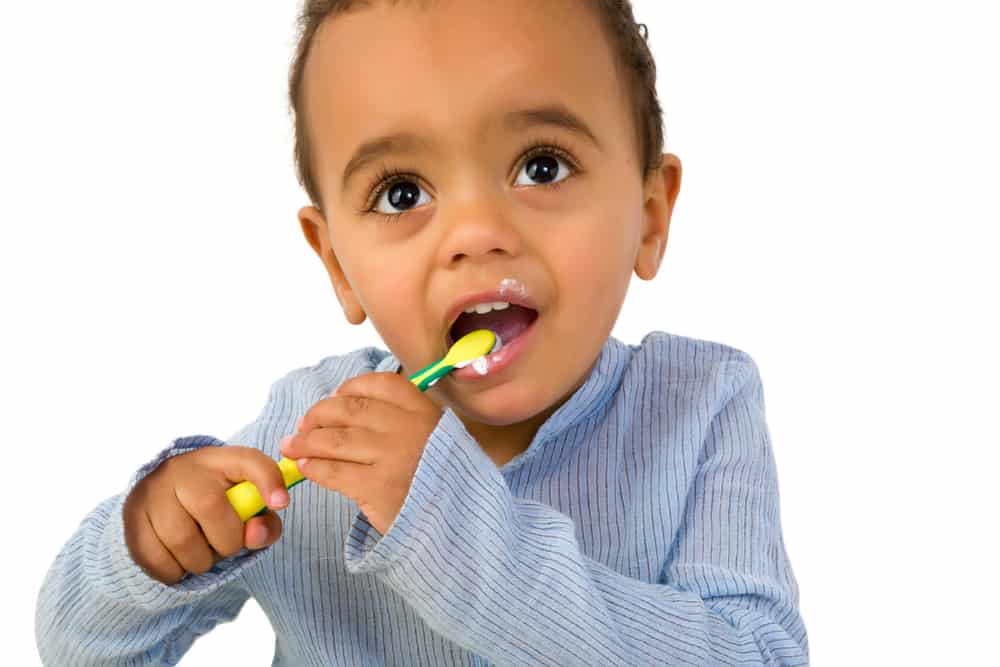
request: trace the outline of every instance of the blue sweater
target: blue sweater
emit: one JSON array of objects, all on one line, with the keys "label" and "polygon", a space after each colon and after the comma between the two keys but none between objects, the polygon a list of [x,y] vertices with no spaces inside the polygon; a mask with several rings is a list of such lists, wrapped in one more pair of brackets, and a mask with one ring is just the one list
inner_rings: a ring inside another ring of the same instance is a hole
[{"label": "blue sweater", "polygon": [[280,541],[260,551],[244,550],[202,575],[190,575],[171,587],[148,577],[131,559],[124,540],[122,505],[131,488],[166,458],[204,446],[248,445],[280,459],[279,441],[308,409],[352,376],[373,371],[399,371],[399,361],[385,350],[366,348],[292,371],[273,384],[261,415],[225,442],[204,434],[178,438],[136,473],[125,490],[101,503],[86,517],[48,569],[36,606],[36,643],[46,665],[175,665],[197,637],[236,616],[250,595],[260,604],[276,633],[275,665],[644,665],[807,665],[808,639],[798,608],[798,589],[781,536],[777,479],[758,368],[745,352],[717,343],[654,331],[635,347],[609,337],[585,383],[541,426],[528,449],[498,469],[448,408],[428,440],[402,510],[384,536],[370,525],[353,500],[308,481],[293,488]]}]

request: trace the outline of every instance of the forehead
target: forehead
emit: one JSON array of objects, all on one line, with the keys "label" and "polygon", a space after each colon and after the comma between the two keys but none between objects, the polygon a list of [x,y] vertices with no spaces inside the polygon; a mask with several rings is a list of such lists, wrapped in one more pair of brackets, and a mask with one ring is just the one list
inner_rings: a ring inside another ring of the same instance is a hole
[{"label": "forehead", "polygon": [[503,129],[503,116],[508,111],[559,102],[583,118],[595,132],[625,124],[626,103],[613,58],[597,18],[582,0],[455,0],[435,3],[384,3],[329,18],[318,31],[305,70],[304,97],[313,142],[315,166],[325,181],[345,164],[357,145],[377,137],[403,131],[414,132],[460,150],[474,146]]}]

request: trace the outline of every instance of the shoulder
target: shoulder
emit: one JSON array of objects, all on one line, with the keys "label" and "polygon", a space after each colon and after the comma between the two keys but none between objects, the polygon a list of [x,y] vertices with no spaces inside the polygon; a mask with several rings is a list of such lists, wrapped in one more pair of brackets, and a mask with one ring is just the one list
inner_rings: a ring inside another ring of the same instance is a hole
[{"label": "shoulder", "polygon": [[307,412],[313,405],[330,394],[347,379],[374,370],[379,364],[386,365],[391,360],[388,352],[374,347],[364,347],[346,354],[325,357],[314,364],[290,370],[271,384],[264,407],[255,419],[242,427],[227,439],[225,443],[255,447],[275,458],[280,457],[279,442],[281,437],[291,432],[301,416]]},{"label": "shoulder", "polygon": [[291,370],[273,382],[269,390],[267,401],[261,417],[271,419],[296,418],[305,412],[313,405],[330,394],[347,379],[374,370],[390,353],[375,347],[364,347],[345,354],[325,357],[313,365],[305,366]]},{"label": "shoulder", "polygon": [[758,366],[750,354],[740,349],[720,342],[684,336],[661,331],[654,331],[644,336],[638,345],[631,346],[633,353],[627,375],[632,376],[633,381],[652,386],[666,393],[681,392],[689,398],[697,398],[711,402],[716,410],[740,393],[750,392],[755,400],[762,401],[761,382]]}]

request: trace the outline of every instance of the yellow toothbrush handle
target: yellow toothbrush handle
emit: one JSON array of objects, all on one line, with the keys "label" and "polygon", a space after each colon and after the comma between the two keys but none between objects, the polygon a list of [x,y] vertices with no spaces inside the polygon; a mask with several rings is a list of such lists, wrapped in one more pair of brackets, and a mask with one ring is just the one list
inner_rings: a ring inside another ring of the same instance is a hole
[{"label": "yellow toothbrush handle", "polygon": [[[264,512],[266,508],[266,504],[256,486],[249,481],[243,481],[229,488],[226,493],[232,506],[237,512],[244,523],[250,518]],[[285,457],[278,461],[278,466],[282,474],[286,488],[290,488],[305,479],[298,469],[294,460]]]}]

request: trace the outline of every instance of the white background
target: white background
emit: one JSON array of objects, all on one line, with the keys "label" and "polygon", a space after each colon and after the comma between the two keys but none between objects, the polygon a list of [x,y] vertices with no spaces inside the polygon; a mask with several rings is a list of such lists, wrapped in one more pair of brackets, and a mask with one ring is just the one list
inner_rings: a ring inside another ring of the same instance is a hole
[{"label": "white background", "polygon": [[[729,344],[751,354],[761,370],[779,477],[783,532],[798,582],[815,665],[927,665],[974,663],[994,654],[996,580],[997,360],[998,123],[996,23],[977,2],[698,2],[636,0],[636,15],[649,25],[666,117],[667,149],[683,159],[684,176],[662,272],[652,284],[635,280],[614,334],[632,344],[654,328]],[[89,509],[122,489],[134,470],[176,436],[204,433],[226,438],[259,414],[271,383],[288,371],[369,344],[382,345],[369,324],[354,329],[343,320],[323,268],[304,240],[294,214],[307,201],[294,178],[285,82],[294,42],[295,2],[4,2],[0,11],[0,259],[2,298],[0,405],[7,458],[3,543],[5,664],[34,665],[33,609],[45,571]],[[274,634],[253,600],[238,619],[197,640],[182,665],[269,664]]]}]

